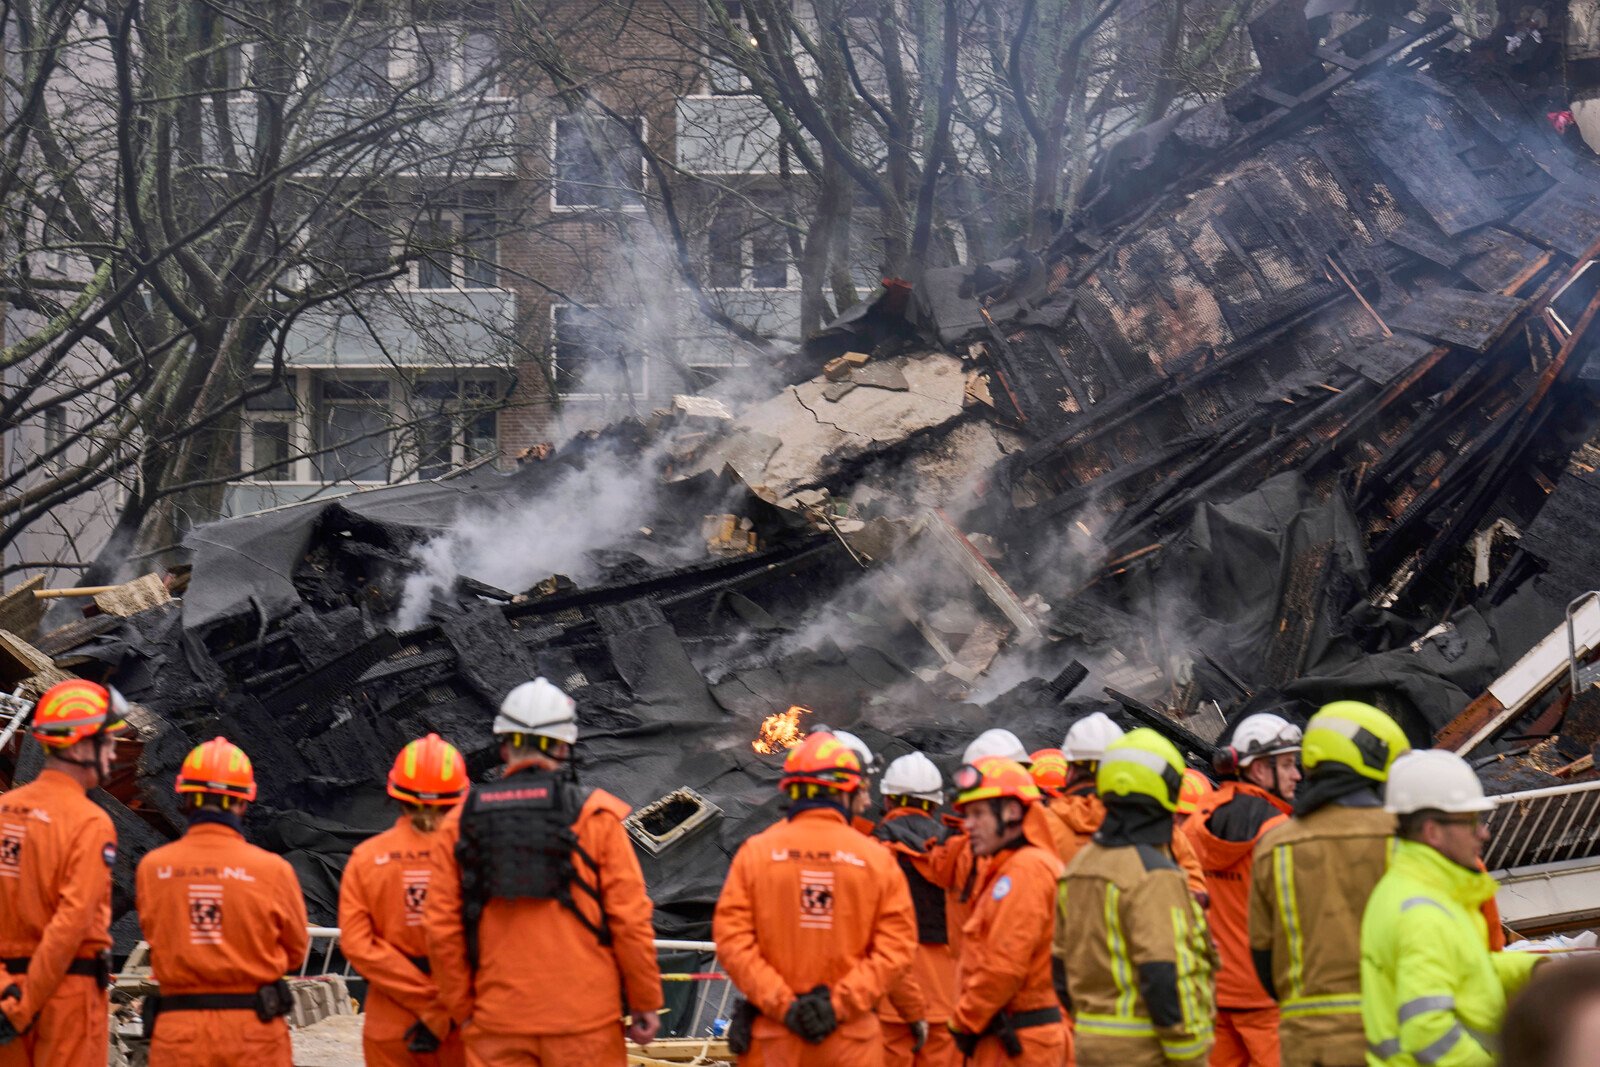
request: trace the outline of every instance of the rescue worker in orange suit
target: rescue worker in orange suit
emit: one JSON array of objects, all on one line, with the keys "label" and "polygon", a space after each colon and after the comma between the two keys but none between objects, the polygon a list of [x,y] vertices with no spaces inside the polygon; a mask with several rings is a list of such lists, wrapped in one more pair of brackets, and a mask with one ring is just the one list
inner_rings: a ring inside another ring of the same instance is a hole
[{"label": "rescue worker in orange suit", "polygon": [[[1198,807],[1214,790],[1212,783],[1201,771],[1193,768],[1185,768],[1174,818],[1175,828],[1181,831]],[[1172,846],[1174,857],[1184,871],[1189,888],[1203,907],[1209,907],[1209,894],[1203,868],[1192,843],[1186,834],[1180,832],[1173,835]]]},{"label": "rescue worker in orange suit", "polygon": [[241,817],[258,793],[252,765],[244,752],[221,736],[197,746],[182,763],[175,783],[190,825],[183,838],[145,854],[136,870],[137,905],[159,994],[147,997],[144,1008],[150,1067],[290,1067],[293,1060],[287,1021],[293,1002],[284,976],[304,964],[309,943],[306,912],[298,879],[285,859],[245,842]]},{"label": "rescue worker in orange suit", "polygon": [[1098,771],[1098,790],[1108,809],[1105,822],[1068,868],[1058,893],[1054,950],[1057,992],[1075,1018],[1075,1058],[1080,1067],[1198,1067],[1206,1061],[1212,1042],[1214,952],[1207,933],[1204,912],[1187,888],[1170,850],[1174,812],[1184,766],[1178,750],[1156,731],[1141,727],[1107,746]]},{"label": "rescue worker in orange suit", "polygon": [[1307,778],[1297,787],[1293,818],[1267,833],[1256,847],[1250,899],[1249,930],[1253,961],[1262,984],[1279,1003],[1281,1061],[1287,1067],[1364,1067],[1368,1047],[1361,1014],[1361,921],[1369,897],[1388,867],[1396,829],[1395,817],[1384,810],[1381,793],[1394,760],[1411,748],[1403,730],[1382,710],[1353,700],[1324,705],[1308,722],[1302,742],[1302,762]]},{"label": "rescue worker in orange suit", "polygon": [[958,769],[954,777],[957,807],[966,822],[972,850],[982,863],[981,876],[964,934],[958,972],[959,992],[949,1027],[965,1060],[983,1067],[1058,1067],[1070,1059],[1069,1037],[1052,979],[1051,953],[1056,890],[1061,868],[1038,790],[1024,765],[1001,757],[989,757]]},{"label": "rescue worker in orange suit", "polygon": [[[964,930],[974,896],[979,875],[979,865],[971,850],[971,843],[965,832],[965,820],[958,820],[957,831],[942,842],[931,845],[921,868],[927,878],[946,892],[946,907],[953,951],[959,958]],[[1031,757],[1020,741],[1011,731],[1001,728],[991,728],[980,733],[964,750],[962,765],[972,765],[989,756],[1000,756],[1025,765]],[[1065,833],[1059,822],[1052,830],[1053,837]]]},{"label": "rescue worker in orange suit", "polygon": [[54,685],[41,696],[33,710],[31,734],[44,749],[44,766],[36,780],[0,795],[0,955],[6,972],[0,976],[0,1067],[104,1067],[108,1053],[107,951],[110,947],[111,867],[116,857],[116,837],[110,817],[87,797],[88,790],[102,784],[112,771],[114,735],[125,728],[127,707],[120,694],[91,682],[74,679]]},{"label": "rescue worker in orange suit", "polygon": [[630,809],[607,791],[579,787],[570,758],[579,736],[575,702],[542,677],[509,692],[494,722],[505,772],[497,782],[475,787],[439,828],[424,919],[432,974],[451,1016],[460,1023],[468,1062],[476,1067],[554,1067],[572,1064],[623,1065],[627,1059],[624,1037],[642,1045],[656,1038],[663,1001],[659,968],[653,944],[652,905],[623,820]]},{"label": "rescue worker in orange suit", "polygon": [[1197,851],[1205,874],[1210,901],[1208,917],[1219,955],[1216,1040],[1211,1059],[1213,1067],[1279,1067],[1278,1006],[1262,985],[1250,954],[1248,911],[1254,849],[1265,833],[1288,820],[1300,775],[1298,763],[1302,731],[1276,713],[1253,713],[1237,723],[1230,745],[1218,754],[1217,770],[1227,777],[1198,808],[1181,830]]},{"label": "rescue worker in orange suit", "polygon": [[714,913],[713,932],[722,965],[749,1005],[748,1036],[729,1034],[742,1063],[756,1062],[765,1067],[876,1067],[884,1061],[884,1038],[875,1010],[894,980],[911,967],[917,944],[916,918],[908,886],[893,854],[880,843],[857,833],[848,823],[849,796],[864,786],[859,757],[830,734],[814,732],[786,755],[780,787],[790,799],[785,819],[746,840],[734,857]]},{"label": "rescue worker in orange suit", "polygon": [[[1062,821],[1070,835],[1070,846],[1060,851],[1064,867],[1099,828],[1105,816],[1105,809],[1097,794],[1096,779],[1099,763],[1107,746],[1123,736],[1123,730],[1103,712],[1094,712],[1080,719],[1069,728],[1061,750],[1042,750],[1047,759],[1043,775],[1054,786],[1059,776],[1060,784],[1048,802],[1048,809]],[[1206,900],[1206,884],[1198,858],[1186,839],[1175,838],[1172,845],[1175,858],[1185,872],[1190,888],[1204,904]],[[1034,771],[1036,783],[1041,772],[1035,765]],[[1059,763],[1049,754],[1059,752]]]},{"label": "rescue worker in orange suit", "polygon": [[368,985],[362,1036],[364,1059],[368,1067],[460,1067],[466,1062],[463,1044],[431,974],[423,921],[441,820],[465,797],[469,786],[465,762],[457,748],[432,733],[403,747],[388,776],[387,791],[404,809],[392,828],[356,846],[344,870],[340,890],[339,919],[342,952]]},{"label": "rescue worker in orange suit", "polygon": [[951,949],[944,891],[927,879],[918,865],[930,840],[939,840],[948,834],[936,815],[944,799],[942,774],[926,755],[915,751],[890,762],[879,783],[885,813],[873,834],[893,852],[910,889],[916,918],[918,946],[912,967],[893,985],[878,1011],[884,1034],[886,1067],[953,1067],[960,1061],[947,1026],[955,1001],[956,959]]},{"label": "rescue worker in orange suit", "polygon": [[1215,790],[1214,784],[1200,771],[1193,768],[1185,768],[1175,815],[1176,826],[1181,830],[1198,808]]}]

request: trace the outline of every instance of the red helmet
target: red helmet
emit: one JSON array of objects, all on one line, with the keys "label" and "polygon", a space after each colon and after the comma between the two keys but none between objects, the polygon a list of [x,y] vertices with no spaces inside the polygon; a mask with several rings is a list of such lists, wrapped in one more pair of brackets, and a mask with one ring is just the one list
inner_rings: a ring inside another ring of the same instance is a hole
[{"label": "red helmet", "polygon": [[961,766],[952,778],[958,792],[955,802],[957,808],[979,801],[1012,797],[1026,805],[1040,800],[1040,791],[1027,769],[1017,762],[1000,756],[990,756],[978,760],[976,764]]},{"label": "red helmet", "polygon": [[1065,755],[1061,749],[1046,748],[1032,753],[1029,769],[1035,783],[1043,794],[1049,796],[1059,796],[1066,786],[1069,772],[1069,766]]},{"label": "red helmet", "polygon": [[812,784],[847,793],[855,791],[861,787],[862,773],[860,759],[850,747],[830,733],[817,732],[809,735],[798,745],[790,750],[785,758],[783,775],[779,786],[786,789],[796,784]]},{"label": "red helmet", "polygon": [[468,783],[464,758],[455,747],[435,733],[429,733],[425,737],[408,743],[397,756],[387,780],[388,795],[405,802],[429,806],[450,806],[459,802],[467,793]]},{"label": "red helmet", "polygon": [[1180,788],[1176,806],[1176,813],[1184,815],[1193,814],[1201,802],[1215,790],[1212,784],[1200,771],[1193,768],[1186,768],[1183,773],[1183,778]]},{"label": "red helmet", "polygon": [[184,761],[177,776],[175,787],[178,794],[206,794],[252,801],[256,798],[257,790],[252,763],[240,747],[219,736],[194,748]]},{"label": "red helmet", "polygon": [[82,679],[71,679],[52,686],[41,695],[34,709],[31,730],[32,736],[43,745],[54,750],[64,749],[86,738],[114,733],[126,727],[127,703],[116,690]]}]

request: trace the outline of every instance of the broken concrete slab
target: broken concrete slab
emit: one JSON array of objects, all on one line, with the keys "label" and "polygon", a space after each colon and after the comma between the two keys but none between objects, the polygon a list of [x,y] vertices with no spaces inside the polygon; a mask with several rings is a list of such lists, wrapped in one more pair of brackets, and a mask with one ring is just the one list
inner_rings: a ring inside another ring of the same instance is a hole
[{"label": "broken concrete slab", "polygon": [[905,390],[910,388],[909,382],[902,370],[891,362],[879,362],[864,366],[852,372],[851,381],[857,385],[896,390]]},{"label": "broken concrete slab", "polygon": [[745,410],[735,422],[734,436],[759,434],[762,442],[775,439],[779,443],[757,470],[752,449],[741,454],[746,466],[731,463],[729,442],[713,443],[689,474],[730,464],[747,484],[764,486],[781,500],[797,489],[821,483],[845,461],[888,449],[915,435],[961,418],[967,377],[959,359],[937,353],[922,359],[899,358],[882,362],[905,380],[906,389],[856,388],[830,403],[826,395],[831,384],[823,377],[786,388],[777,395]]}]

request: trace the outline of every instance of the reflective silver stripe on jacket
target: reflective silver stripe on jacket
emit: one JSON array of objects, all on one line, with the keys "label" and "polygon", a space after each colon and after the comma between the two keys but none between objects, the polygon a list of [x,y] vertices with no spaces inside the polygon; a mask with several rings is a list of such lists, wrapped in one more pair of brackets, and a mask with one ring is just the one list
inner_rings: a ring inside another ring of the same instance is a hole
[{"label": "reflective silver stripe on jacket", "polygon": [[1467,1036],[1465,1031],[1459,1022],[1454,1022],[1448,1032],[1427,1046],[1412,1054],[1417,1063],[1428,1064],[1435,1063],[1444,1057],[1459,1041]]},{"label": "reflective silver stripe on jacket", "polygon": [[1402,1005],[1398,1011],[1398,1022],[1401,1026],[1420,1015],[1437,1011],[1455,1011],[1455,1000],[1453,996],[1443,996],[1431,996],[1416,998]]}]

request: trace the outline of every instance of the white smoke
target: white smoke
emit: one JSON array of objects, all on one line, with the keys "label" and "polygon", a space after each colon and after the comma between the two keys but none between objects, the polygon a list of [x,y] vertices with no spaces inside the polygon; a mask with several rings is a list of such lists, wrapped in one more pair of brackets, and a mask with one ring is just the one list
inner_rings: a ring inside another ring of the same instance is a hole
[{"label": "white smoke", "polygon": [[588,554],[593,550],[608,548],[637,533],[655,506],[659,481],[655,463],[650,455],[624,458],[604,452],[543,488],[537,495],[508,507],[465,510],[448,531],[425,542],[413,554],[419,568],[406,579],[394,628],[403,632],[425,623],[434,595],[450,591],[458,577],[464,576],[517,593],[554,574],[563,574],[580,584],[595,578],[600,571]]}]

